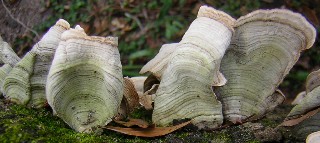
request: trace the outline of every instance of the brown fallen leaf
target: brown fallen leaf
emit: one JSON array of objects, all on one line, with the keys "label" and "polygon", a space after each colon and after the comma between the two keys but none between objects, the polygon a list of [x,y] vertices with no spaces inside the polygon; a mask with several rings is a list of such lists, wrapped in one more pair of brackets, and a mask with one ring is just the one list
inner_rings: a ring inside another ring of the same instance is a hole
[{"label": "brown fallen leaf", "polygon": [[298,118],[287,120],[280,124],[279,126],[293,126],[300,123],[301,122],[306,119],[309,118],[314,115],[320,111],[320,108],[316,108],[318,109],[313,110]]},{"label": "brown fallen leaf", "polygon": [[142,95],[144,91],[143,92],[144,81],[145,81],[147,77],[143,76],[140,76],[136,77],[132,77],[128,79],[133,83],[133,84],[135,88],[135,89],[139,96],[140,96]]},{"label": "brown fallen leaf", "polygon": [[117,114],[114,118],[114,120],[121,120],[125,118],[139,106],[139,98],[138,93],[137,93],[133,83],[132,82],[128,77],[124,77],[124,85],[123,94],[123,98],[121,102],[120,107]]},{"label": "brown fallen leaf", "polygon": [[153,109],[152,102],[153,104],[153,99],[157,90],[159,86],[159,84],[155,84],[150,88],[152,89],[150,89],[143,94],[144,95],[139,96],[139,103],[147,110],[151,110]]},{"label": "brown fallen leaf", "polygon": [[124,77],[124,97],[123,99],[126,105],[127,111],[127,113],[131,113],[136,108],[139,106],[139,97],[137,92],[134,86],[134,85],[130,79],[126,77]]},{"label": "brown fallen leaf", "polygon": [[130,120],[126,122],[124,121],[120,121],[114,120],[114,122],[115,122],[122,125],[126,127],[138,126],[142,128],[147,128],[149,127],[149,123],[141,119],[128,119]]},{"label": "brown fallen leaf", "polygon": [[177,130],[191,123],[191,121],[187,121],[187,122],[182,123],[178,125],[169,127],[156,127],[150,128],[152,127],[146,128],[126,128],[110,126],[106,126],[103,128],[110,130],[121,133],[128,135],[134,136],[145,137],[156,137],[165,135]]},{"label": "brown fallen leaf", "polygon": [[152,104],[153,100],[152,99],[152,95],[146,94],[145,94],[141,96],[140,95],[139,100],[140,104],[147,110],[152,110],[153,108]]}]

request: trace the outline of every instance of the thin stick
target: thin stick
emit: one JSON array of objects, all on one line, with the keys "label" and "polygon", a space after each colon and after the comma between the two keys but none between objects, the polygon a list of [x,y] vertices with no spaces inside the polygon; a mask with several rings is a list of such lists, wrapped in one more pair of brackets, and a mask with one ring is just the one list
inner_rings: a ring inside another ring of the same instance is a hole
[{"label": "thin stick", "polygon": [[8,8],[9,7],[6,7],[5,3],[4,5],[4,0],[0,0],[2,1],[2,4],[6,11],[12,19],[18,23],[26,29],[30,31],[35,34],[38,39],[40,38],[39,34],[34,30],[30,28],[18,19],[14,18],[13,14],[12,14]]}]

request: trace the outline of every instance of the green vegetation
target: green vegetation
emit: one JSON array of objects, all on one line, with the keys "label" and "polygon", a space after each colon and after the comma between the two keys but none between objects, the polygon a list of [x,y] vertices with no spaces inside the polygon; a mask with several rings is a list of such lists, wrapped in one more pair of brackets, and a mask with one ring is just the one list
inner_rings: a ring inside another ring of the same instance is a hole
[{"label": "green vegetation", "polygon": [[1,98],[0,115],[0,142],[31,142],[29,141],[36,142],[147,142],[147,139],[140,138],[130,137],[109,131],[105,131],[102,135],[93,135],[87,134],[77,133],[70,128],[61,119],[57,117],[52,115],[52,112],[47,109],[40,109],[36,110],[23,107],[24,106],[9,104],[11,105],[3,104],[2,100]]},{"label": "green vegetation", "polygon": [[[234,126],[224,130],[207,132],[194,130],[194,128],[190,127],[183,128],[183,129],[163,137],[153,138],[142,138],[129,136],[106,130],[100,135],[87,134],[77,133],[74,131],[58,117],[52,115],[52,111],[49,109],[29,109],[20,105],[8,104],[3,102],[3,99],[0,99],[0,142],[6,143],[7,142],[96,142],[117,142],[140,143],[153,141],[154,142],[168,142],[172,141],[183,142],[201,142],[205,143],[210,141],[215,142],[249,142],[256,141],[253,137],[252,132],[244,128],[238,126]],[[132,117],[139,116],[137,111]]]}]

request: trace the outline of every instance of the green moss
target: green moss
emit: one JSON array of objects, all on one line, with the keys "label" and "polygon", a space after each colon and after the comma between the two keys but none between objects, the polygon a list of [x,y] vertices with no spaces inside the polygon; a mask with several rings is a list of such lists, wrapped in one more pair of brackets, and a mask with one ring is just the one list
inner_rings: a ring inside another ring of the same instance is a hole
[{"label": "green moss", "polygon": [[207,133],[205,134],[205,138],[209,138],[211,142],[215,142],[224,143],[232,142],[232,138],[231,138],[230,134],[226,133],[228,132],[223,131],[219,132],[220,131],[217,131],[213,133]]},{"label": "green moss", "polygon": [[[51,109],[29,109],[24,107],[20,105],[16,105],[12,104],[8,105],[3,103],[2,99],[0,99],[0,142],[120,142],[137,143],[150,142],[151,139],[147,138],[134,137],[125,135],[111,131],[105,130],[102,135],[98,135],[78,133],[74,131],[58,117],[52,115]],[[144,111],[140,109],[132,115],[135,117],[140,117],[146,115],[141,113]],[[152,139],[161,142],[166,139],[163,137],[161,138]]]},{"label": "green moss", "polygon": [[262,119],[260,120],[262,121],[258,121],[264,126],[273,127],[275,127],[279,125],[279,123],[273,120],[268,119],[264,118]]},{"label": "green moss", "polygon": [[[78,133],[74,131],[58,117],[52,115],[52,111],[49,109],[29,109],[19,105],[9,104],[3,103],[3,99],[0,99],[0,142],[74,142],[126,142],[130,143],[159,142],[197,142],[201,143],[212,142],[231,143],[235,142],[248,143],[253,143],[260,142],[255,138],[253,130],[243,125],[233,126],[224,129],[212,131],[197,131],[193,126],[189,125],[165,136],[153,138],[145,138],[130,136],[107,130],[106,130],[100,135]],[[133,118],[141,118],[151,122],[151,113],[141,108],[130,115]],[[257,121],[267,127],[272,127],[279,124],[280,120],[276,118],[271,118],[269,114],[268,118]],[[284,111],[287,111],[287,107],[280,107],[284,109],[271,114],[274,115],[283,114]]]},{"label": "green moss", "polygon": [[130,118],[141,119],[142,119],[150,123],[152,122],[152,111],[145,110],[145,109],[141,107],[141,108],[136,109],[134,112],[129,115]]},{"label": "green moss", "polygon": [[4,104],[0,105],[0,142],[63,142],[148,142],[148,140],[141,138],[130,137],[109,131],[105,131],[102,135],[97,135],[77,133],[70,128],[62,120],[57,117],[52,115],[52,112],[47,109],[29,109],[19,105],[10,105],[8,106]]}]

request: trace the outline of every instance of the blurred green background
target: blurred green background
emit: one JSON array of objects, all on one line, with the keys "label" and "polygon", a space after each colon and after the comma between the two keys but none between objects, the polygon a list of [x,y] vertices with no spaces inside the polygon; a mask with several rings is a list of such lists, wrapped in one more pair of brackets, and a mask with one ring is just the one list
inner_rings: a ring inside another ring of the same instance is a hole
[{"label": "blurred green background", "polygon": [[[119,47],[123,69],[124,76],[139,76],[138,72],[142,66],[155,56],[162,44],[175,42],[179,41],[191,22],[195,19],[198,9],[202,5],[208,5],[225,12],[236,18],[258,9],[283,8],[289,9],[302,14],[316,27],[319,33],[320,0],[240,0],[203,0],[199,1],[193,0],[165,0],[159,1],[143,0],[42,0],[44,1],[32,0],[28,1],[22,0],[5,0],[0,7],[0,14],[2,18],[0,22],[1,27],[0,32],[3,39],[10,43],[21,58],[39,39],[48,29],[51,26],[60,18],[67,20],[73,28],[77,23],[84,28],[88,35],[109,36],[115,36],[119,37]],[[319,69],[320,59],[319,40],[317,40],[313,48],[304,52],[295,66],[279,88],[290,98],[293,97],[299,92],[304,90],[304,83],[309,72]],[[39,36],[22,26],[12,18],[17,19],[37,32]],[[11,16],[2,8],[4,3],[13,15]]]}]

